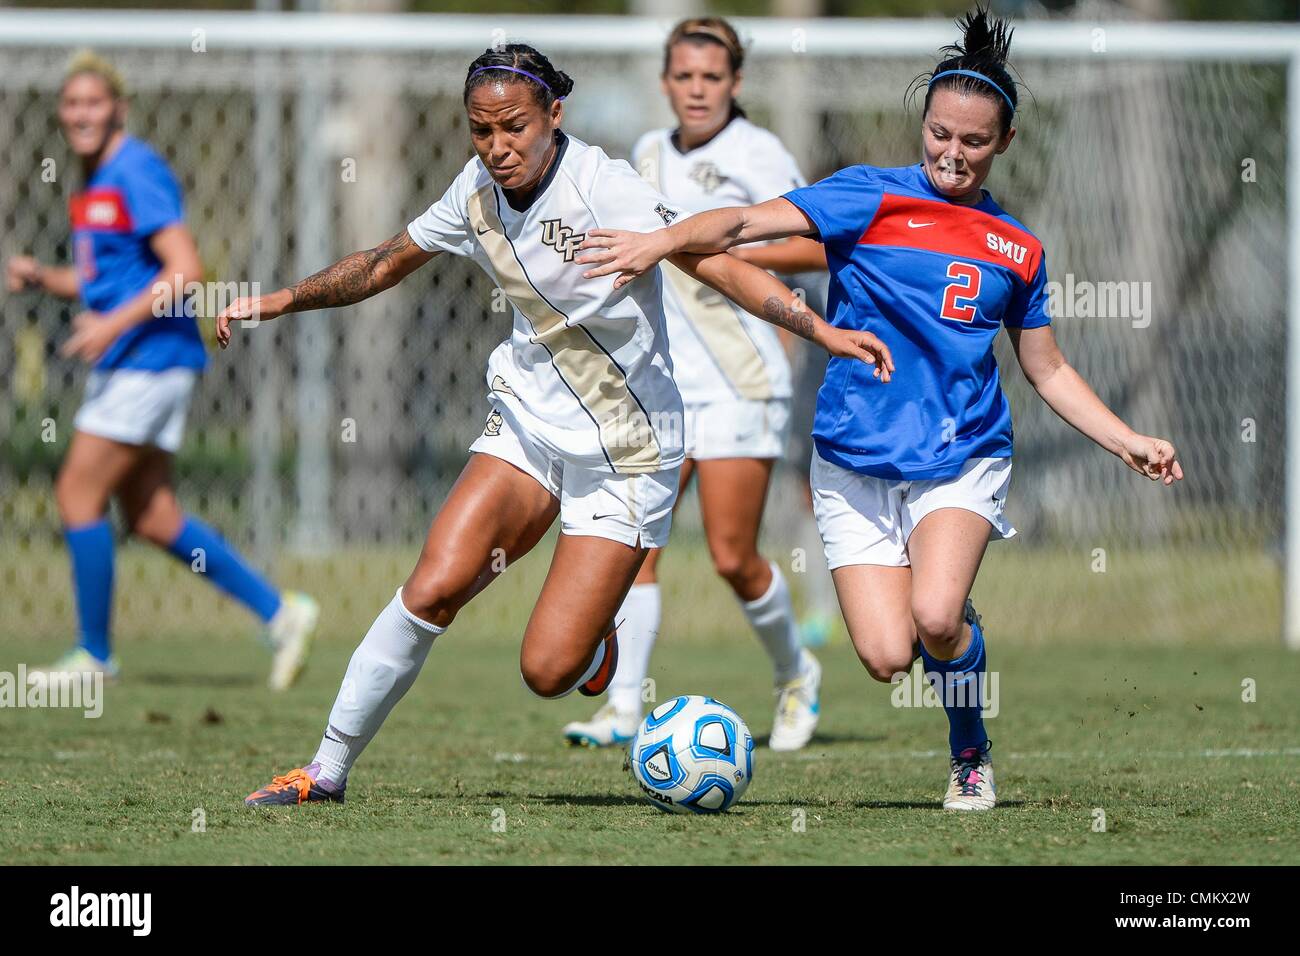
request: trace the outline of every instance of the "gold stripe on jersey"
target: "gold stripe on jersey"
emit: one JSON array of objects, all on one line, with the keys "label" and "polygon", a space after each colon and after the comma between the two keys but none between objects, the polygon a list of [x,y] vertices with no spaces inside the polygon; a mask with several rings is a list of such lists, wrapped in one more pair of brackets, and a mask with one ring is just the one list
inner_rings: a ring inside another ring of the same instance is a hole
[{"label": "gold stripe on jersey", "polygon": [[566,325],[566,316],[549,304],[532,284],[509,242],[495,206],[494,185],[489,184],[468,197],[468,217],[477,239],[491,263],[502,291],[533,326],[532,341],[549,349],[555,369],[599,428],[599,439],[615,472],[623,474],[647,473],[662,470],[660,446],[646,413],[632,394],[623,371],[584,328]]},{"label": "gold stripe on jersey", "polygon": [[[774,390],[763,356],[745,329],[741,317],[729,301],[710,287],[687,275],[665,260],[660,266],[679,302],[682,313],[726,380],[742,399],[763,400],[771,398]],[[660,171],[662,159],[662,143],[655,143],[651,151],[638,161],[638,173],[659,191],[663,193]]]}]

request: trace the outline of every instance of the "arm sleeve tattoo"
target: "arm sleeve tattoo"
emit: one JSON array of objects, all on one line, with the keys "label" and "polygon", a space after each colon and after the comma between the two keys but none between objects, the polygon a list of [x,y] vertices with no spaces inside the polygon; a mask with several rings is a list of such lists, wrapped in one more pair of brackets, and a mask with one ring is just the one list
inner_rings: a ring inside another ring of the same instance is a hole
[{"label": "arm sleeve tattoo", "polygon": [[814,327],[813,314],[809,309],[798,307],[803,304],[796,298],[797,306],[793,307],[785,303],[778,296],[770,296],[763,302],[763,315],[768,321],[805,339],[811,340]]},{"label": "arm sleeve tattoo", "polygon": [[413,246],[407,230],[372,249],[354,253],[289,288],[293,312],[349,305],[360,301],[386,288],[392,283],[384,282],[391,258]]}]

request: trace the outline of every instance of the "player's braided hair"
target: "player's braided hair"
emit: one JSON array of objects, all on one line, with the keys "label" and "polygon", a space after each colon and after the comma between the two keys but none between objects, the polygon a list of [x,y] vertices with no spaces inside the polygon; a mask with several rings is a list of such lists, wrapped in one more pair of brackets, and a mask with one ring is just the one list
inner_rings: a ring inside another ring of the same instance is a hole
[{"label": "player's braided hair", "polygon": [[[731,71],[734,75],[740,72],[744,64],[745,50],[735,29],[728,21],[720,17],[693,17],[679,21],[668,36],[664,48],[663,74],[668,72],[672,51],[677,44],[684,42],[701,45],[714,44],[723,47],[727,52]],[[733,98],[731,106],[732,116],[746,117],[746,113]]]},{"label": "player's braided hair", "polygon": [[915,79],[909,89],[909,98],[921,87],[925,88],[923,114],[928,111],[932,96],[936,89],[952,89],[993,99],[998,104],[1001,130],[1004,134],[1010,129],[1019,100],[1017,84],[1009,72],[1008,60],[1013,32],[1005,19],[991,15],[985,6],[979,5],[957,23],[963,33],[961,41],[944,47],[941,52],[948,55],[931,72],[922,74]]},{"label": "player's braided hair", "polygon": [[467,102],[472,90],[489,83],[506,82],[529,83],[536,101],[547,110],[555,100],[567,97],[574,87],[574,81],[565,73],[556,69],[545,55],[531,46],[521,43],[509,43],[487,50],[471,63],[467,72],[463,97]]}]

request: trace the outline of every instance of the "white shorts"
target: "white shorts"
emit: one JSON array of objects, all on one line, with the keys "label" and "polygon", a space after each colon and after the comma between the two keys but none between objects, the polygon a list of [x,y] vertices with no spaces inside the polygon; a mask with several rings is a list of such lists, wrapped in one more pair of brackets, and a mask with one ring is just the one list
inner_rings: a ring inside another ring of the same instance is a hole
[{"label": "white shorts", "polygon": [[195,370],[187,368],[172,368],[160,371],[124,369],[91,372],[87,381],[83,401],[74,419],[76,430],[132,445],[153,446],[175,454],[182,443],[185,419],[198,376]]},{"label": "white shorts", "polygon": [[685,404],[684,441],[686,457],[698,460],[709,459],[752,458],[763,459],[783,457],[790,423],[790,400],[786,398],[763,400],[730,400]]},{"label": "white shorts", "polygon": [[625,475],[575,465],[536,444],[523,430],[514,427],[497,405],[489,415],[482,435],[469,447],[471,452],[491,455],[513,465],[533,478],[559,500],[562,534],[603,537],[634,547],[661,548],[667,544],[678,487],[680,465],[657,472]]},{"label": "white shorts", "polygon": [[906,544],[913,530],[927,514],[943,508],[961,508],[988,519],[995,539],[1012,537],[1016,532],[1002,514],[1011,475],[1011,458],[985,458],[968,460],[956,477],[930,480],[890,480],[865,475],[826,461],[814,448],[810,477],[814,509],[829,568],[863,564],[903,567],[910,565]]}]

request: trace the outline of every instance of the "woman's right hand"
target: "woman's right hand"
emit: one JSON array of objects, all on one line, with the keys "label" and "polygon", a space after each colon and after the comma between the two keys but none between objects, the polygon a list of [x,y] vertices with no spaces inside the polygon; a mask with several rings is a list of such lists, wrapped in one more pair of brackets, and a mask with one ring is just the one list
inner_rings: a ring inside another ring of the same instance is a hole
[{"label": "woman's right hand", "polygon": [[36,288],[41,288],[42,284],[41,279],[42,266],[35,258],[23,255],[10,258],[6,264],[6,287],[9,292],[14,293]]},{"label": "woman's right hand", "polygon": [[224,349],[228,346],[232,336],[232,322],[249,323],[253,325],[273,319],[285,313],[288,304],[284,289],[268,295],[238,298],[221,312],[216,318],[216,337],[220,347]]}]

